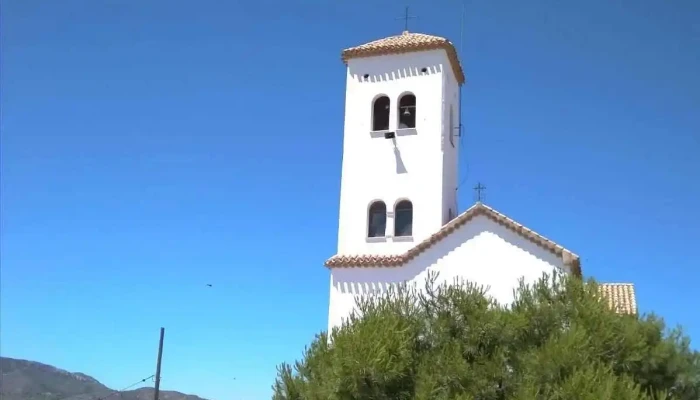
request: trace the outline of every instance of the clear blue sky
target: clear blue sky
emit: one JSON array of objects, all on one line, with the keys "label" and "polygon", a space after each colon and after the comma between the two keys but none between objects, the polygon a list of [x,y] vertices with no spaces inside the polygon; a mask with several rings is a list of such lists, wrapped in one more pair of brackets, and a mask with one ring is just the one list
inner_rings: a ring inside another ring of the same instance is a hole
[{"label": "clear blue sky", "polygon": [[[329,274],[322,264],[336,247],[345,75],[341,49],[400,32],[404,1],[151,1],[6,0],[2,14],[2,355],[35,360],[91,375],[117,389],[154,372],[159,326],[166,327],[162,386],[216,399],[268,399],[277,363],[299,357],[305,345],[326,326]],[[475,181],[486,183],[486,203],[582,255],[584,274],[609,282],[635,282],[641,311],[656,311],[700,341],[698,286],[700,271],[696,250],[700,237],[700,1],[585,1],[469,1],[462,56],[468,79],[463,110],[466,133],[460,174],[466,181],[460,195],[462,210],[472,203]],[[411,30],[446,36],[459,43],[459,1],[409,1],[419,19],[411,22]]]}]

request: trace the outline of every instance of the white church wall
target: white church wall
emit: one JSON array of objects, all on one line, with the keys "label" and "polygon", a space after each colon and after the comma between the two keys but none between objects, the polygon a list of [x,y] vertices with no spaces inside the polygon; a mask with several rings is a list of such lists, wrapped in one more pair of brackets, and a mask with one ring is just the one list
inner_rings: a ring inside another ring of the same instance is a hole
[{"label": "white church wall", "polygon": [[443,218],[444,224],[450,220],[449,216],[451,211],[453,217],[459,214],[457,199],[457,188],[459,177],[459,169],[458,162],[459,158],[460,132],[459,128],[460,120],[460,110],[459,87],[455,77],[451,74],[445,74],[445,90],[443,117],[443,136],[442,140],[443,158]]},{"label": "white church wall", "polygon": [[456,277],[489,287],[488,294],[503,304],[511,303],[513,299],[513,292],[522,277],[526,283],[533,283],[545,273],[551,274],[556,269],[565,271],[565,267],[561,258],[527,240],[514,232],[482,216],[478,216],[443,239],[404,266],[388,268],[336,268],[331,270],[330,304],[329,311],[329,330],[338,325],[355,309],[356,296],[383,292],[393,285],[404,282],[415,283],[421,289],[429,271],[439,272],[438,282],[452,282]]},{"label": "white church wall", "polygon": [[[377,57],[350,59],[348,63],[340,205],[338,254],[384,254],[401,253],[438,230],[443,225],[443,164],[442,141],[444,74],[453,74],[446,54],[442,49]],[[393,238],[393,207],[401,199],[409,199],[414,205],[412,238]],[[390,124],[389,131],[396,132],[396,139],[385,139],[382,132],[372,132],[372,101],[381,94],[387,95],[391,102]],[[367,239],[367,213],[370,202],[381,200],[386,203],[388,213],[386,239]],[[416,96],[416,129],[397,129],[399,96],[409,91]],[[428,68],[426,73],[421,72],[421,68]]]}]

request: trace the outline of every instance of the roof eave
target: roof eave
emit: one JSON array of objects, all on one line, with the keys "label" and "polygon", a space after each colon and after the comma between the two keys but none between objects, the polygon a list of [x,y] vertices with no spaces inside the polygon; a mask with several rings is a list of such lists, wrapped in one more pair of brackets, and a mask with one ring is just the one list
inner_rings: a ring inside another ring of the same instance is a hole
[{"label": "roof eave", "polygon": [[336,255],[328,259],[324,264],[327,268],[380,267],[398,267],[408,262],[430,247],[436,242],[453,232],[479,215],[483,215],[496,223],[501,225],[542,248],[561,258],[563,263],[574,276],[581,277],[582,273],[579,256],[563,247],[488,206],[480,202],[478,202],[444,226],[438,231],[403,254],[389,256],[371,255],[349,256]]},{"label": "roof eave", "polygon": [[344,50],[341,54],[341,59],[346,66],[350,59],[375,57],[379,56],[403,54],[415,52],[445,49],[458,84],[461,85],[466,82],[466,78],[455,48],[450,42],[444,43],[432,43],[420,45],[401,47],[403,48],[352,48]]}]

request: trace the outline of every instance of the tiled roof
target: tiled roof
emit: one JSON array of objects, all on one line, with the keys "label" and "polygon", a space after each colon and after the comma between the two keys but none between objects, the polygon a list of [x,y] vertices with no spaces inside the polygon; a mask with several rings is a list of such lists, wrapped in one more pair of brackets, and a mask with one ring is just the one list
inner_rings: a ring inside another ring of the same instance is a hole
[{"label": "tiled roof", "polygon": [[580,260],[577,255],[548,239],[527,228],[510,218],[479,202],[445,225],[437,232],[404,253],[397,255],[336,255],[327,260],[325,264],[328,268],[357,267],[399,267],[411,260],[477,216],[482,215],[507,228],[539,246],[562,258],[565,264],[569,266],[574,275],[581,276]]},{"label": "tiled roof", "polygon": [[602,283],[598,285],[601,293],[607,301],[609,306],[615,309],[618,313],[625,314],[637,314],[637,307],[634,288],[634,284],[624,283]]},{"label": "tiled roof", "polygon": [[453,44],[445,38],[436,36],[418,33],[411,33],[405,31],[400,35],[392,36],[367,43],[359,46],[353,47],[343,50],[342,54],[342,58],[345,63],[352,58],[356,58],[396,54],[439,49],[444,49],[447,53],[452,69],[459,84],[465,83],[465,76],[458,57],[457,52]]}]

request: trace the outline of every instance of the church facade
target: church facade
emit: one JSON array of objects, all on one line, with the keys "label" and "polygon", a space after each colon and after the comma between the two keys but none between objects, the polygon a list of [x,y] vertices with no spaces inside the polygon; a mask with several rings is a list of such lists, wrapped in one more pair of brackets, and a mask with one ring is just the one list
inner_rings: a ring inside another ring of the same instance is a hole
[{"label": "church facade", "polygon": [[[460,121],[460,86],[466,81],[455,47],[445,38],[417,33],[404,33],[344,50],[341,57],[347,66],[347,75],[338,240],[338,252],[324,263],[331,270],[329,315],[329,330],[339,325],[355,308],[356,296],[382,292],[392,285],[404,282],[423,284],[429,272],[437,272],[440,282],[461,278],[489,287],[489,294],[502,303],[510,303],[520,278],[530,283],[554,271],[582,276],[579,256],[479,201],[458,216],[457,194]],[[602,284],[601,289],[612,307],[623,313],[636,313],[634,290],[632,284]]]}]

